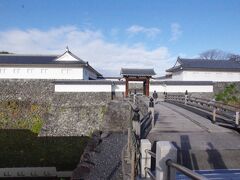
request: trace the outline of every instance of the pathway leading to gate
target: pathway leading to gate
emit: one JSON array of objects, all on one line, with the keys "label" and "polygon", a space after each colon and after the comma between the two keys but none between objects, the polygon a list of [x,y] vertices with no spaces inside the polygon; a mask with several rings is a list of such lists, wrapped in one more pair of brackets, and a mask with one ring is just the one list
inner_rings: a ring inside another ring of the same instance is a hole
[{"label": "pathway leading to gate", "polygon": [[178,149],[178,163],[179,163],[191,169],[201,170],[206,169],[240,169],[240,134],[232,130],[221,127],[217,125],[211,123],[211,121],[187,110],[175,105],[164,102],[161,102],[155,105],[156,121],[155,127],[151,130],[147,138],[152,142],[159,141],[169,141],[173,142]]}]

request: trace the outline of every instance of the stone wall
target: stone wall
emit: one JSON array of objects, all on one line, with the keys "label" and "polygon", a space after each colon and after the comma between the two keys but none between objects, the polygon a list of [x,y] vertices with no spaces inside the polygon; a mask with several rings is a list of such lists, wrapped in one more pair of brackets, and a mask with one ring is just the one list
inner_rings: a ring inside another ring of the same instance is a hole
[{"label": "stone wall", "polygon": [[41,103],[49,103],[52,101],[54,94],[54,85],[48,80],[0,80],[0,100],[14,100],[29,101]]},{"label": "stone wall", "polygon": [[60,94],[59,92],[53,94],[53,98],[52,100],[53,106],[57,106],[72,107],[81,106],[102,105],[106,105],[111,99],[111,93],[103,92],[96,92],[98,93],[92,92],[88,92],[70,93],[65,93],[61,92]]},{"label": "stone wall", "polygon": [[44,117],[43,127],[40,135],[59,136],[67,136],[89,135],[95,129],[99,129],[101,123],[103,119],[103,116],[106,110],[107,105],[111,100],[111,93],[96,93],[92,92],[86,93],[54,93],[54,85],[51,81],[47,80],[0,80],[0,101],[11,101],[34,102],[39,104],[39,105],[43,104],[49,107],[48,113]]},{"label": "stone wall", "polygon": [[41,131],[40,136],[78,136],[85,135],[89,136],[94,130],[98,130],[103,121],[103,118],[106,111],[106,105],[86,105],[84,106],[74,106],[70,107],[66,106],[57,106],[53,107],[48,118],[47,118]]},{"label": "stone wall", "polygon": [[111,93],[105,92],[101,93],[101,92],[96,93],[92,92],[70,93],[66,93],[54,92],[54,84],[49,80],[0,80],[0,100],[5,100],[16,99],[26,101],[26,100],[41,103],[48,103],[53,105],[68,106],[86,105],[105,104],[111,100]]}]

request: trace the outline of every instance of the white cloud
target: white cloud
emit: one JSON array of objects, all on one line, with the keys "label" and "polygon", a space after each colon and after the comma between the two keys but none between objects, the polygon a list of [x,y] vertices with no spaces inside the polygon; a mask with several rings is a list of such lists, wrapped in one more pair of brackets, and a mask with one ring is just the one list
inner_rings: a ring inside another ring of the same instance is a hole
[{"label": "white cloud", "polygon": [[155,27],[147,28],[142,26],[136,25],[132,25],[132,26],[126,29],[127,33],[129,33],[131,35],[135,35],[141,33],[145,34],[148,37],[153,38],[162,31],[160,29]]},{"label": "white cloud", "polygon": [[110,31],[110,35],[113,36],[113,37],[118,35],[119,31],[119,29],[117,28],[112,28]]},{"label": "white cloud", "polygon": [[19,29],[3,31],[0,31],[0,51],[2,50],[15,53],[40,54],[60,54],[64,52],[67,44],[72,52],[84,60],[87,61],[95,68],[106,75],[119,75],[120,69],[122,67],[149,68],[154,68],[158,75],[164,74],[165,69],[171,67],[175,59],[171,58],[168,48],[159,46],[154,49],[150,50],[143,44],[135,44],[133,45],[107,42],[104,37],[101,31],[94,31],[86,29],[85,30],[79,29],[73,26],[53,28],[45,31],[37,29],[31,29],[23,30]]},{"label": "white cloud", "polygon": [[172,23],[171,26],[171,36],[170,41],[175,41],[179,39],[179,38],[182,34],[181,26],[177,23]]}]

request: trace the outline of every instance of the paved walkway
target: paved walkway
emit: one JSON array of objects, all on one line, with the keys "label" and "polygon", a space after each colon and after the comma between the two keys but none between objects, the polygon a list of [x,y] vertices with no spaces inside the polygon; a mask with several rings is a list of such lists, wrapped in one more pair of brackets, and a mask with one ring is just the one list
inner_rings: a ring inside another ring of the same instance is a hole
[{"label": "paved walkway", "polygon": [[228,168],[233,169],[240,169],[240,135],[236,132],[219,126],[211,123],[211,121],[187,110],[172,104],[161,102],[155,105],[155,110],[157,119],[155,127],[151,130],[147,138],[153,143],[160,140],[163,141],[172,141],[179,151],[178,156],[178,162],[186,166],[191,169],[224,169]]}]

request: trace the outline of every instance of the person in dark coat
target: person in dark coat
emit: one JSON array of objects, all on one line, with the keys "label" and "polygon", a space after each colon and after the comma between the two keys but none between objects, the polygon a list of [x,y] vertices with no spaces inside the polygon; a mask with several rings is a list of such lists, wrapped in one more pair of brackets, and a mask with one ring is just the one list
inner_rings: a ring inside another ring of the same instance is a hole
[{"label": "person in dark coat", "polygon": [[158,96],[158,95],[156,91],[157,90],[154,90],[153,95],[154,103],[156,103]]}]

